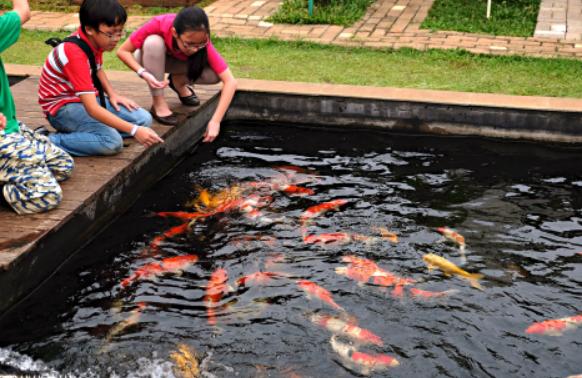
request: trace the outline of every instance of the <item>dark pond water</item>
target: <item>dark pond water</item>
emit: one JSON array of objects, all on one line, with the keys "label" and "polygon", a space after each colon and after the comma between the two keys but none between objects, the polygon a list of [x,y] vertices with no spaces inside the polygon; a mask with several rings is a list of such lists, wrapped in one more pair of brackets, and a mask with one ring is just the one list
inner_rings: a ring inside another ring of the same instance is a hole
[{"label": "dark pond water", "polygon": [[[529,334],[524,331],[535,322],[572,316],[582,312],[582,243],[582,180],[579,149],[500,141],[388,134],[367,130],[331,130],[269,125],[228,125],[217,143],[204,145],[83,250],[76,254],[57,274],[18,309],[18,315],[4,320],[0,333],[0,372],[31,370],[78,376],[181,376],[177,354],[197,353],[202,377],[346,377],[362,375],[404,377],[563,377],[582,373],[582,327],[566,331],[560,336]],[[185,223],[181,219],[154,215],[164,211],[195,211],[191,206],[204,187],[213,195],[227,188],[237,188],[245,200],[262,198],[258,207],[240,207],[198,219],[184,232],[163,238],[163,232]],[[359,282],[341,273],[355,257],[371,260],[382,270],[416,282],[403,287]],[[154,279],[125,280],[146,264],[181,255],[196,255],[200,259],[177,274],[169,272]],[[473,288],[468,280],[426,268],[423,255],[438,254],[469,272],[483,274],[480,290]],[[356,324],[378,336],[383,343],[361,343],[311,322],[313,318],[333,317],[338,327]],[[309,299],[297,283],[306,279],[329,291],[340,310],[312,295]],[[392,356],[400,366],[388,367],[378,364],[369,369],[354,361],[361,353]],[[305,209],[340,198],[348,203],[307,220],[300,220]],[[457,245],[444,241],[435,228],[448,225],[466,238],[464,253]],[[307,243],[315,235],[343,232],[343,243]],[[212,295],[206,296],[210,277],[222,268],[229,278],[225,285],[212,285]],[[236,279],[258,271],[277,272],[275,276],[258,281]],[[437,292],[452,290],[442,297],[427,299],[413,295],[416,289]],[[398,243],[390,239],[388,232],[397,233]],[[213,313],[207,311],[210,296]]]}]

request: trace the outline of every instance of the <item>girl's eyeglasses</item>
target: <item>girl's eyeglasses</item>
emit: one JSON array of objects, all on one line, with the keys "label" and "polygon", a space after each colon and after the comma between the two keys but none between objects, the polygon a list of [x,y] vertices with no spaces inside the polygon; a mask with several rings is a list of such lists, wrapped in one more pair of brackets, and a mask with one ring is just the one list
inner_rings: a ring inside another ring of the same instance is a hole
[{"label": "girl's eyeglasses", "polygon": [[179,36],[178,38],[184,47],[184,48],[189,49],[194,49],[199,50],[206,47],[208,44],[208,36],[205,41],[201,43],[190,43],[183,41]]}]

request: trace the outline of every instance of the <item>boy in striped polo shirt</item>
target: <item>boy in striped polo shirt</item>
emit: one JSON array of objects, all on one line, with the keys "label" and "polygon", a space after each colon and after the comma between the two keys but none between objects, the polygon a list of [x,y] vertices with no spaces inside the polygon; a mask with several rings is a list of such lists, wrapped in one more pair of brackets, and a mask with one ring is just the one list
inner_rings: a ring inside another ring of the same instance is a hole
[{"label": "boy in striped polo shirt", "polygon": [[98,91],[91,67],[89,57],[77,43],[65,41],[53,49],[47,58],[43,67],[39,84],[39,102],[50,123],[58,132],[48,136],[52,142],[74,156],[112,155],[120,152],[123,145],[122,137],[132,136],[141,144],[148,147],[164,141],[151,129],[152,116],[133,101],[117,94],[113,89],[102,67],[104,51],[112,51],[122,37],[127,15],[125,10],[117,0],[84,0],[79,11],[80,27],[72,36],[85,42],[94,56],[97,72],[96,77],[106,95],[104,99],[105,104],[100,104],[97,100]]}]

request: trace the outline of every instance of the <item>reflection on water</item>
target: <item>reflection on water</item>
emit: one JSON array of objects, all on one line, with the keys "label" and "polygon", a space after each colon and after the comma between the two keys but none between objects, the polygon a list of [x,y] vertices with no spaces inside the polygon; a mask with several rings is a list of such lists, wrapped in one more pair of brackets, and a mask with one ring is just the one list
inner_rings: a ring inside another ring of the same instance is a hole
[{"label": "reflection on water", "polygon": [[[582,313],[582,223],[582,199],[577,150],[528,144],[458,138],[399,136],[363,130],[350,131],[239,125],[225,130],[219,143],[203,146],[168,177],[144,195],[139,203],[83,250],[0,326],[0,353],[18,353],[44,362],[36,371],[55,371],[82,376],[180,376],[347,377],[357,375],[412,377],[448,376],[453,377],[562,377],[582,373],[580,327],[552,336],[524,332],[533,323]],[[467,274],[481,273],[480,290],[471,286],[474,280],[442,266],[429,272],[422,256],[437,254]],[[447,226],[464,237],[465,249],[451,237],[444,239],[436,228]],[[221,208],[224,202],[211,200],[219,193],[235,193],[236,204]],[[323,210],[317,205],[345,199],[345,204]],[[11,365],[0,359],[0,368],[28,370],[17,363]],[[160,212],[184,212],[179,216],[160,216]],[[174,258],[188,255],[197,257],[186,262]]]}]

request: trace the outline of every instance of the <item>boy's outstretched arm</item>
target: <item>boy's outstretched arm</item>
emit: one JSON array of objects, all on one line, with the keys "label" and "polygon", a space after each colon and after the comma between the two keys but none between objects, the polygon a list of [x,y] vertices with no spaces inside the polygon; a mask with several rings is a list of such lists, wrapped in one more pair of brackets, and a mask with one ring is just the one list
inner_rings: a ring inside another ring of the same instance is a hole
[{"label": "boy's outstretched arm", "polygon": [[[92,118],[117,130],[123,132],[130,134],[135,125],[132,124],[118,117],[98,104],[96,97],[94,93],[86,93],[80,95],[81,100],[87,112]],[[150,128],[138,126],[134,137],[138,142],[146,147],[152,146],[158,143],[163,143],[163,139],[157,135],[157,133]]]},{"label": "boy's outstretched arm", "polygon": [[17,12],[19,14],[21,21],[21,25],[25,24],[30,18],[31,16],[30,8],[28,2],[28,0],[13,0],[13,10]]}]

